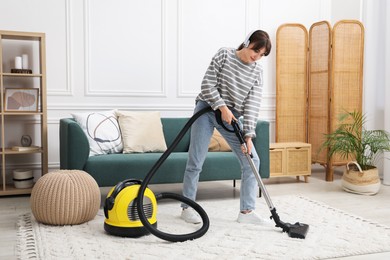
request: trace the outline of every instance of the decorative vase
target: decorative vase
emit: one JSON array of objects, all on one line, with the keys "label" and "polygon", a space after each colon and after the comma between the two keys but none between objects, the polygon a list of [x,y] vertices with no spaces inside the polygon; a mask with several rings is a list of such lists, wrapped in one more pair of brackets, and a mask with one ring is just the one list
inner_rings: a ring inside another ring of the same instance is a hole
[{"label": "decorative vase", "polygon": [[[344,171],[341,184],[343,189],[348,192],[365,195],[374,195],[378,193],[381,184],[377,168],[376,167],[363,171],[360,166],[357,162],[351,161],[353,162],[348,162]],[[350,168],[350,164],[353,164],[357,167]]]}]

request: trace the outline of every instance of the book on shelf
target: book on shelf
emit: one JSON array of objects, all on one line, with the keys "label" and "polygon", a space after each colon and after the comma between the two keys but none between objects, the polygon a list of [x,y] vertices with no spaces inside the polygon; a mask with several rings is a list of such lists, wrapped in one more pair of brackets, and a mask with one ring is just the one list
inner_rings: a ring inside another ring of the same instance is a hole
[{"label": "book on shelf", "polygon": [[11,150],[16,151],[33,151],[38,150],[41,148],[37,146],[13,146],[11,149]]}]

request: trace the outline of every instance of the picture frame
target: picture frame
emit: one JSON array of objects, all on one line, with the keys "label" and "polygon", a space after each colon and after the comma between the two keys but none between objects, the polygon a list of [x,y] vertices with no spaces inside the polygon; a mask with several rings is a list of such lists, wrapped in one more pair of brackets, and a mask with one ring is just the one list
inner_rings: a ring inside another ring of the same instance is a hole
[{"label": "picture frame", "polygon": [[4,109],[5,112],[38,112],[39,92],[39,88],[5,88]]}]

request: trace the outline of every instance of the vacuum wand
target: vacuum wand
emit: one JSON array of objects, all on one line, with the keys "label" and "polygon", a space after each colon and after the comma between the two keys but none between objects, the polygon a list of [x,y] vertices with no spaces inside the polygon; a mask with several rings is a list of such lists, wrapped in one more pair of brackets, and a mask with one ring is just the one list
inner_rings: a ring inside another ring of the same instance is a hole
[{"label": "vacuum wand", "polygon": [[273,204],[263,182],[259,173],[252,159],[252,155],[248,153],[248,149],[241,130],[238,123],[234,119],[232,122],[233,129],[241,144],[244,147],[245,155],[258,183],[258,185],[264,195],[267,204],[272,214],[270,218],[273,219],[276,225],[275,226],[283,229],[283,232],[286,232],[290,237],[295,238],[299,238],[303,239],[305,238],[309,228],[309,225],[297,222],[294,224],[286,223],[280,220],[279,216],[276,211],[276,209]]},{"label": "vacuum wand", "polygon": [[248,149],[241,130],[237,122],[233,120],[232,123],[233,128],[235,133],[241,144],[244,148],[245,153],[244,153],[248,161],[258,183],[258,185],[263,193],[268,206],[270,210],[274,209],[274,206],[266,189],[259,173],[252,159],[252,154],[248,154]]}]

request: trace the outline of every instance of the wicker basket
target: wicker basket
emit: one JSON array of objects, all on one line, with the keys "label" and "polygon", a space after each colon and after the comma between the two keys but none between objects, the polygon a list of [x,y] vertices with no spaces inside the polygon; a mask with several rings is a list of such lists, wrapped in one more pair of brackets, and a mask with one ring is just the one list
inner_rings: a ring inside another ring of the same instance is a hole
[{"label": "wicker basket", "polygon": [[[342,187],[345,191],[358,194],[367,195],[375,195],[379,191],[381,183],[379,177],[377,168],[373,168],[368,170],[362,171],[360,165],[356,162],[352,161],[347,163],[342,179]],[[350,163],[356,165],[357,170],[353,169],[349,167]]]}]

